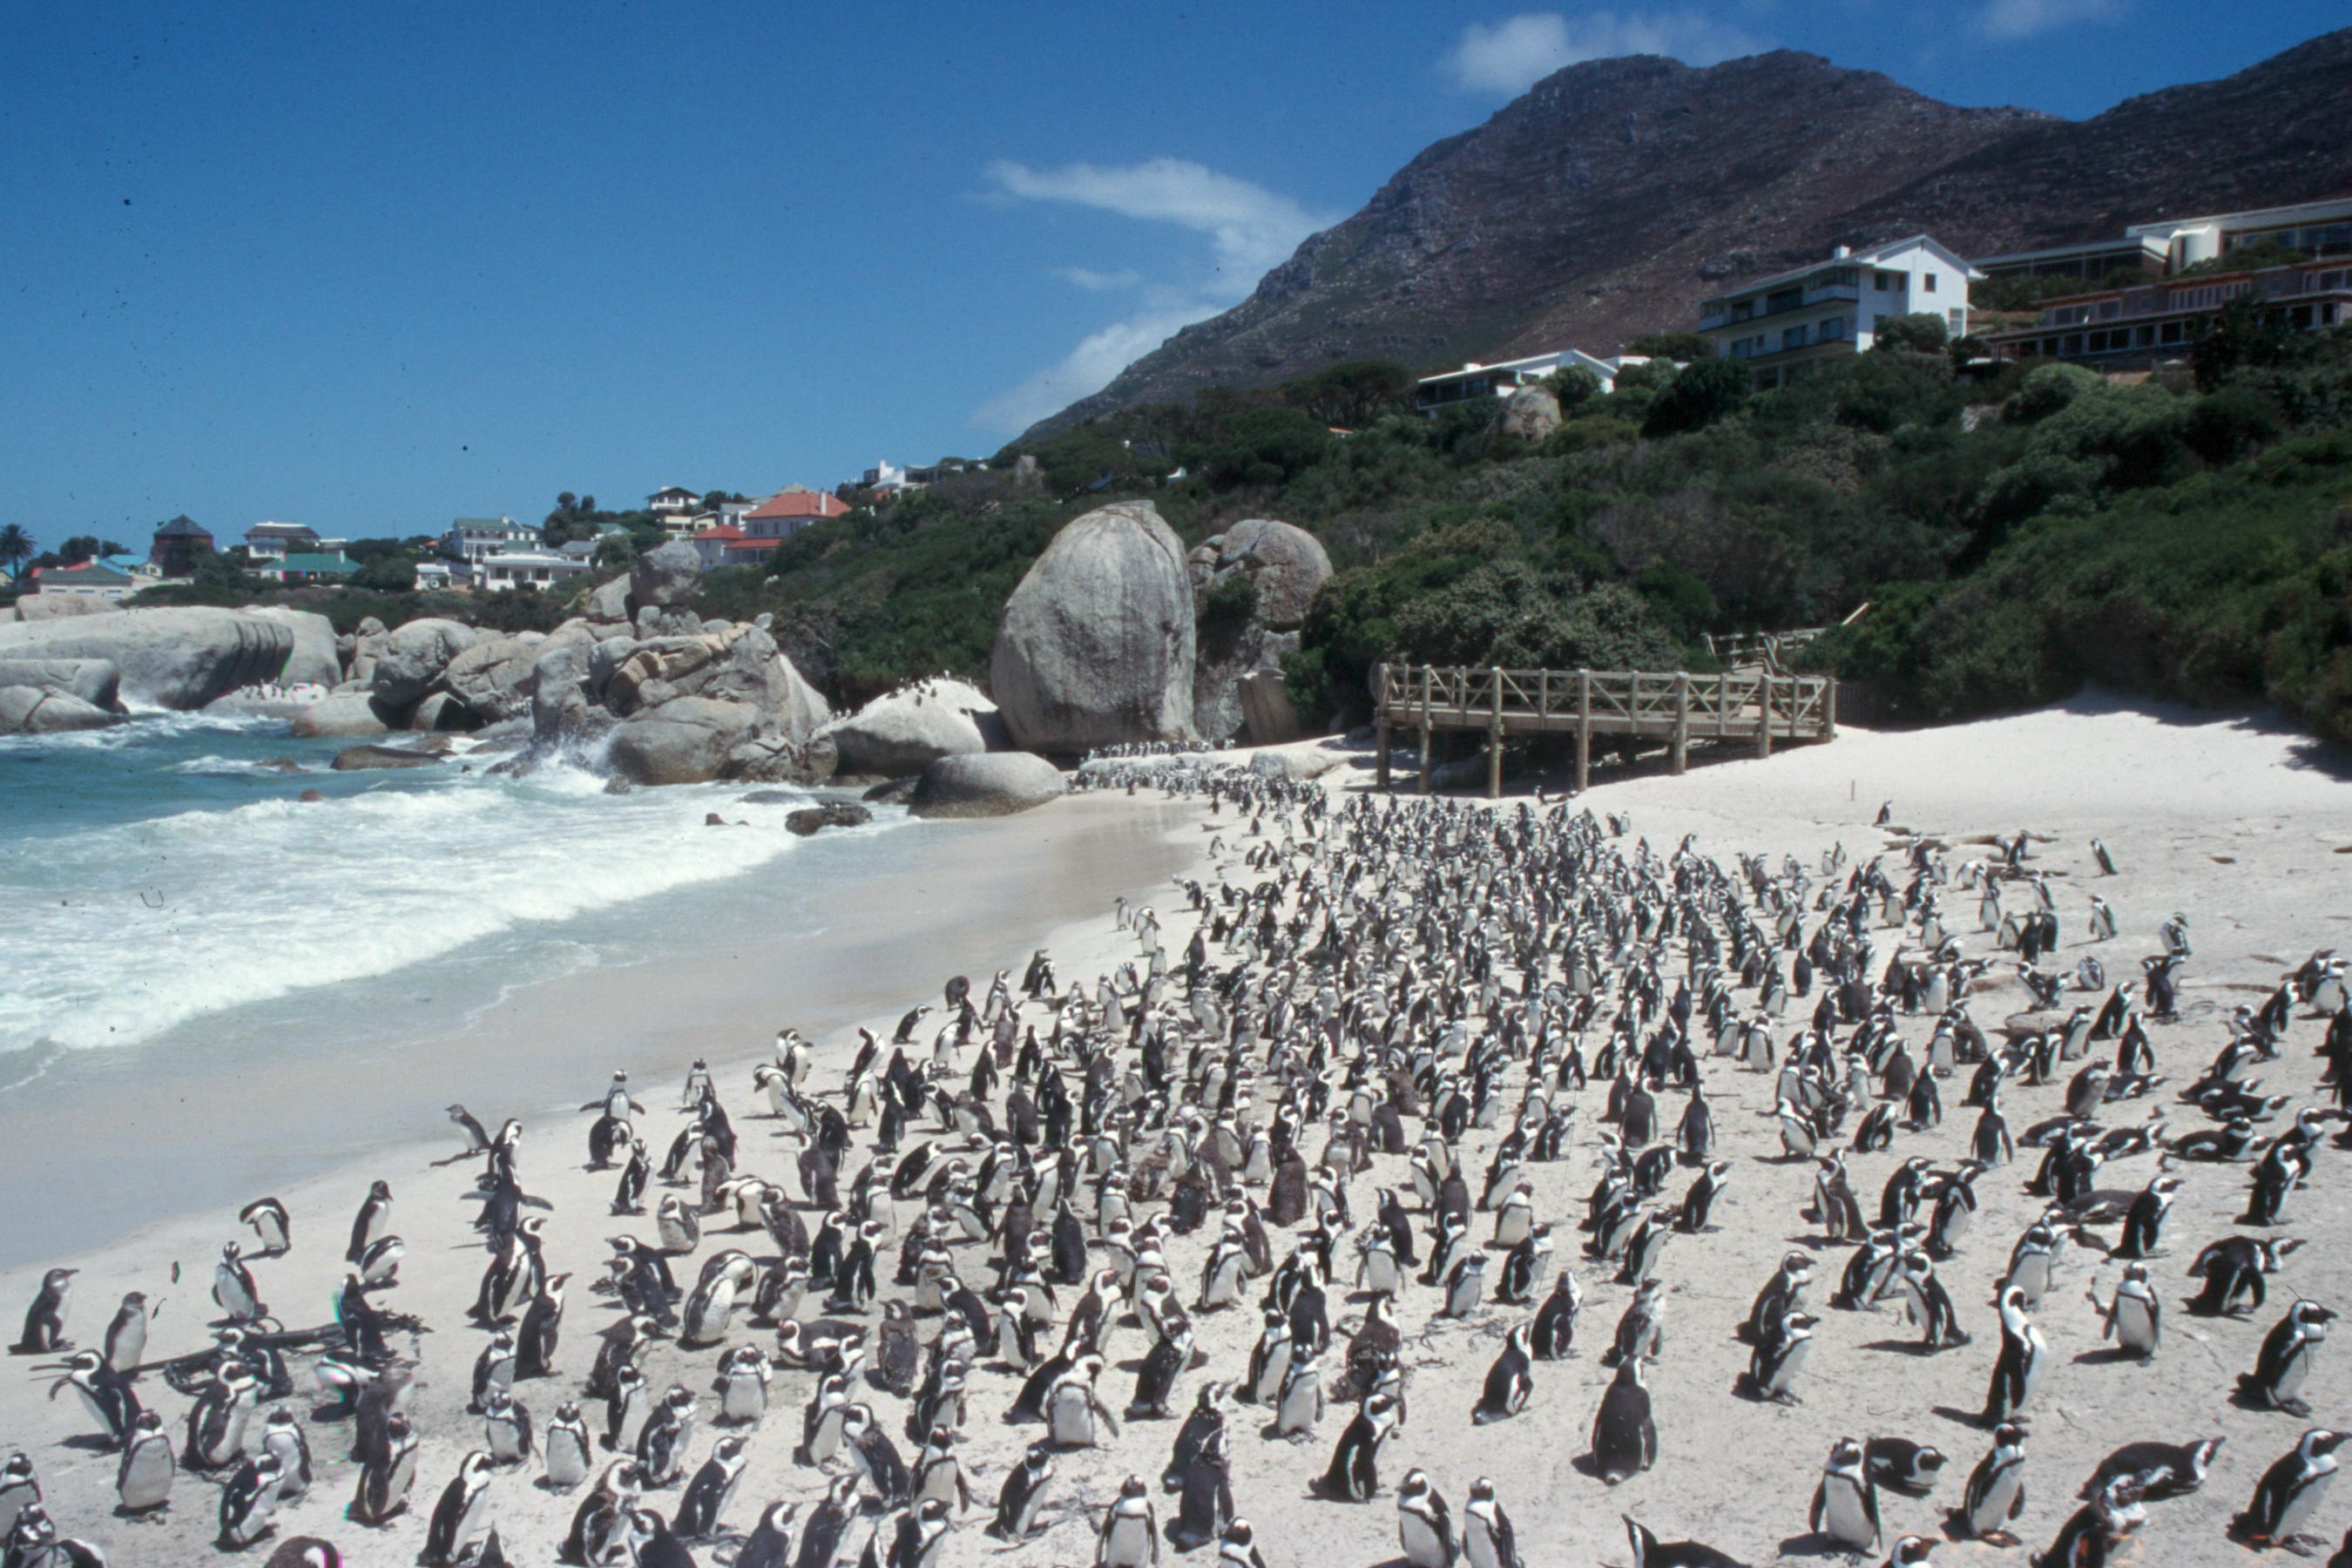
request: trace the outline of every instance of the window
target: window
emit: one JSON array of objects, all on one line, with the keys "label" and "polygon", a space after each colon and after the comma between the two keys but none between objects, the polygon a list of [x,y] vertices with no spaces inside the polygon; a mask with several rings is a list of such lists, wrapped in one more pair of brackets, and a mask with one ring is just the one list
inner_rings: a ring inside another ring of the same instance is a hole
[{"label": "window", "polygon": [[2183,323],[2178,321],[2162,323],[2161,341],[2164,344],[2178,344],[2183,341]]},{"label": "window", "polygon": [[1882,271],[1874,274],[1874,284],[1876,290],[1886,291],[1892,287],[1894,275]]},{"label": "window", "polygon": [[1823,342],[1842,340],[1848,336],[1848,319],[1843,316],[1832,316],[1822,321],[1818,326],[1818,338]]},{"label": "window", "polygon": [[1781,335],[1781,346],[1784,351],[1804,346],[1806,340],[1806,329],[1801,326],[1785,329]]},{"label": "window", "polygon": [[1929,292],[1936,292],[1937,289],[1938,279],[1937,275],[1931,271],[1921,274],[1923,291]]},{"label": "window", "polygon": [[1731,307],[1730,316],[1734,322],[1748,321],[1754,313],[1754,303],[1752,300],[1743,300],[1737,302]]}]

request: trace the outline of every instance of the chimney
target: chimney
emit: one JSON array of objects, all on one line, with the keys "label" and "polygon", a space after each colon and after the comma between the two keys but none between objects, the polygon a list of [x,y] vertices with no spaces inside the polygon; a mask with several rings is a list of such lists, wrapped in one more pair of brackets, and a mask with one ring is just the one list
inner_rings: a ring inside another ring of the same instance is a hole
[{"label": "chimney", "polygon": [[1842,260],[1849,258],[1852,254],[1851,247],[1843,245],[1839,245],[1833,247],[1832,259]]}]

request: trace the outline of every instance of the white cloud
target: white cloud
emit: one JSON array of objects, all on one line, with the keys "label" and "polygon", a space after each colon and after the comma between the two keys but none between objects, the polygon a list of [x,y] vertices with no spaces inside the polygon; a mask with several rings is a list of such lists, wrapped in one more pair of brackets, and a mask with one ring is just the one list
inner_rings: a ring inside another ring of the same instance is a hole
[{"label": "white cloud", "polygon": [[2124,11],[2122,0],[1990,0],[1980,16],[1982,31],[1996,38],[2010,40],[2028,38],[2053,29],[2082,23],[2115,21]]},{"label": "white cloud", "polygon": [[1108,273],[1075,267],[1059,268],[1056,275],[1087,291],[1139,290],[1139,309],[1131,316],[1093,332],[1059,361],[975,410],[974,425],[1010,435],[1104,386],[1124,368],[1186,325],[1215,314],[1245,297],[1265,273],[1289,257],[1307,237],[1337,222],[1341,215],[1312,212],[1286,197],[1189,161],[1163,157],[1120,167],[1079,163],[1047,170],[1001,160],[985,170],[988,177],[1007,198],[1080,205],[1146,222],[1171,224],[1209,237],[1213,271],[1199,282],[1155,281],[1131,271]]},{"label": "white cloud", "polygon": [[1135,288],[1143,281],[1141,274],[1127,268],[1111,274],[1079,267],[1055,268],[1055,275],[1081,289],[1092,292],[1118,291]]},{"label": "white cloud", "polygon": [[1492,25],[1472,24],[1439,65],[1458,89],[1473,93],[1516,96],[1557,69],[1587,60],[1640,54],[1662,55],[1703,66],[1756,51],[1762,46],[1747,33],[1690,10],[1616,13],[1606,9],[1585,12],[1574,17],[1557,13],[1526,13]]}]

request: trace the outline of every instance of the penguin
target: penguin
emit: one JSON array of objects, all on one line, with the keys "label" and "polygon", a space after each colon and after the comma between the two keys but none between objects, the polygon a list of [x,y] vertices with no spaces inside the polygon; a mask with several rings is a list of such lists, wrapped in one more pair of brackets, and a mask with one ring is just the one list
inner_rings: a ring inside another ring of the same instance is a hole
[{"label": "penguin", "polygon": [[18,1355],[45,1354],[73,1348],[65,1335],[65,1315],[71,1291],[71,1282],[79,1270],[67,1268],[47,1268],[25,1319],[20,1338],[11,1350]]},{"label": "penguin", "polygon": [[1749,1394],[1761,1400],[1792,1406],[1802,1402],[1790,1385],[1809,1357],[1812,1333],[1820,1320],[1809,1314],[1788,1311],[1759,1337],[1751,1356],[1747,1380]]},{"label": "penguin", "polygon": [[[156,1511],[168,1506],[176,1467],[173,1443],[159,1413],[151,1410],[139,1413],[118,1464],[116,1483],[121,1511],[134,1516]],[[5,1482],[0,1482],[0,1493],[5,1493]]]},{"label": "penguin", "polygon": [[1571,1271],[1564,1268],[1555,1279],[1554,1287],[1534,1316],[1529,1350],[1535,1359],[1546,1361],[1567,1359],[1573,1352],[1576,1325],[1580,1305],[1579,1288]]},{"label": "penguin", "polygon": [[671,1524],[674,1533],[684,1541],[709,1540],[720,1534],[720,1521],[734,1495],[747,1463],[745,1440],[739,1436],[720,1436],[707,1458],[687,1484]]},{"label": "penguin", "polygon": [[1471,1568],[1525,1568],[1516,1543],[1515,1527],[1496,1499],[1494,1483],[1483,1475],[1473,1481],[1465,1508],[1461,1534],[1462,1554]]},{"label": "penguin", "polygon": [[533,1441],[530,1413],[506,1390],[494,1386],[486,1392],[483,1407],[485,1446],[493,1465],[502,1468],[521,1464],[530,1458]]},{"label": "penguin", "polygon": [[1785,1254],[1777,1270],[1759,1290],[1738,1336],[1753,1344],[1761,1342],[1771,1327],[1790,1311],[1802,1310],[1812,1276],[1813,1260],[1808,1253],[1794,1251]]},{"label": "penguin", "polygon": [[555,1490],[569,1490],[586,1479],[591,1467],[593,1449],[588,1429],[577,1404],[567,1402],[559,1405],[549,1423],[541,1445],[547,1485]]},{"label": "penguin", "polygon": [[2122,1232],[2112,1256],[2126,1259],[2146,1259],[2158,1257],[2164,1222],[2183,1184],[2179,1177],[2161,1175],[2150,1181],[2127,1210]]},{"label": "penguin", "polygon": [[2094,1292],[2086,1292],[2094,1307],[2100,1310],[2105,1320],[2103,1337],[2116,1340],[2119,1351],[2134,1356],[2141,1365],[2151,1364],[2161,1342],[2162,1307],[2155,1293],[2146,1263],[2134,1262],[2127,1264],[2111,1301],[2102,1305]]},{"label": "penguin", "polygon": [[1118,1422],[1101,1400],[1096,1385],[1106,1363],[1100,1355],[1089,1352],[1080,1356],[1048,1389],[1045,1408],[1050,1442],[1062,1447],[1090,1447],[1098,1445],[1102,1427],[1114,1438],[1120,1435]]},{"label": "penguin", "polygon": [[[1486,1261],[1484,1253],[1472,1253],[1454,1266],[1447,1282],[1447,1295],[1441,1315],[1457,1319],[1467,1318],[1483,1303]],[[1657,1235],[1662,1238],[1664,1231],[1661,1226]]]},{"label": "penguin", "polygon": [[533,1379],[553,1375],[566,1289],[571,1275],[564,1273],[546,1277],[524,1311],[520,1326],[515,1331],[517,1352],[514,1375],[519,1379]]},{"label": "penguin", "polygon": [[1130,1474],[1122,1483],[1118,1497],[1107,1510],[1097,1536],[1097,1568],[1145,1568],[1159,1562],[1160,1541],[1155,1512],[1141,1477]]},{"label": "penguin", "polygon": [[278,1458],[280,1468],[279,1501],[285,1502],[299,1501],[307,1493],[313,1480],[312,1462],[306,1436],[293,1412],[281,1405],[272,1411],[267,1422],[262,1440],[262,1450]]},{"label": "penguin", "polygon": [[1899,1437],[1873,1437],[1864,1443],[1864,1458],[1873,1484],[1916,1499],[1929,1496],[1948,1459],[1942,1452],[1931,1447]]},{"label": "penguin", "polygon": [[439,1496],[429,1521],[421,1561],[434,1564],[454,1564],[465,1547],[488,1527],[488,1491],[492,1461],[488,1454],[478,1450],[464,1456],[458,1469]]},{"label": "penguin", "polygon": [[1454,1568],[1458,1548],[1450,1510],[1423,1471],[1417,1468],[1408,1472],[1399,1485],[1397,1500],[1400,1541],[1408,1568]]},{"label": "penguin", "polygon": [[1010,1468],[1001,1488],[996,1510],[987,1532],[1000,1540],[1015,1543],[1027,1540],[1038,1531],[1037,1518],[1045,1485],[1055,1475],[1051,1447],[1043,1442],[1031,1445],[1022,1463]]},{"label": "penguin", "polygon": [[5,1543],[12,1531],[20,1513],[40,1503],[42,1495],[40,1485],[31,1458],[20,1449],[10,1453],[5,1462],[0,1462],[0,1543]]},{"label": "penguin", "polygon": [[860,1403],[848,1406],[844,1422],[844,1436],[850,1447],[859,1472],[886,1509],[903,1505],[911,1491],[912,1476],[898,1449],[869,1407]]},{"label": "penguin", "polygon": [[1230,1474],[1230,1434],[1221,1426],[1206,1432],[1192,1454],[1175,1457],[1181,1470],[1177,1513],[1168,1527],[1168,1539],[1181,1552],[1189,1552],[1215,1539],[1234,1517]]},{"label": "penguin", "polygon": [[1654,1464],[1657,1447],[1651,1397],[1642,1380],[1643,1356],[1628,1355],[1619,1363],[1614,1380],[1602,1396],[1591,1430],[1591,1451],[1595,1470],[1605,1484],[1613,1486]]},{"label": "penguin", "polygon": [[1487,1373],[1481,1397],[1472,1414],[1473,1424],[1482,1426],[1519,1415],[1526,1407],[1532,1392],[1530,1337],[1532,1325],[1524,1322],[1510,1328],[1505,1345]]},{"label": "penguin", "polygon": [[2266,1336],[2261,1347],[2254,1371],[2239,1378],[2242,1397],[2255,1407],[2276,1410],[2304,1419],[2311,1415],[2311,1406],[2299,1396],[2313,1361],[2336,1313],[2315,1302],[2297,1301]]},{"label": "penguin", "polygon": [[698,1568],[689,1549],[677,1538],[667,1520],[652,1510],[639,1509],[631,1511],[628,1518],[632,1568]]},{"label": "penguin", "polygon": [[405,1510],[416,1467],[418,1439],[405,1415],[394,1410],[385,1422],[383,1447],[367,1456],[359,1471],[351,1516],[356,1522],[380,1528]]},{"label": "penguin", "polygon": [[1969,1474],[1961,1506],[1949,1513],[1950,1527],[1956,1535],[2002,1547],[2015,1546],[2018,1540],[2007,1526],[2023,1512],[2027,1499],[2022,1447],[2024,1429],[2010,1422],[1995,1427],[1991,1447]]},{"label": "penguin", "polygon": [[1808,1528],[1853,1552],[1873,1551],[1882,1539],[1876,1489],[1865,1464],[1863,1445],[1848,1436],[1835,1441],[1815,1491],[1808,1516]]},{"label": "penguin", "polygon": [[261,1247],[260,1256],[273,1258],[283,1255],[290,1249],[290,1220],[284,1204],[274,1196],[267,1196],[247,1205],[237,1215],[238,1221],[253,1229]]},{"label": "penguin", "polygon": [[1329,1500],[1360,1502],[1369,1501],[1379,1490],[1378,1462],[1381,1448],[1394,1432],[1399,1421],[1395,1399],[1385,1394],[1376,1394],[1366,1399],[1339,1437],[1323,1479],[1322,1495]]},{"label": "penguin", "polygon": [[799,1506],[794,1502],[780,1500],[767,1504],[755,1526],[738,1549],[734,1568],[793,1568],[790,1526]]},{"label": "penguin", "polygon": [[2030,1401],[2044,1368],[2048,1353],[2046,1344],[2025,1307],[2025,1292],[2012,1285],[2002,1291],[2000,1306],[2002,1339],[2001,1348],[1991,1375],[1983,1423],[1995,1428],[2021,1411]]},{"label": "penguin", "polygon": [[1697,1234],[1709,1230],[1712,1210],[1727,1184],[1731,1166],[1728,1161],[1717,1160],[1706,1164],[1686,1193],[1678,1214],[1677,1224],[1685,1234]]},{"label": "penguin", "polygon": [[2109,1479],[2093,1499],[2066,1520],[2051,1546],[2032,1560],[2035,1568],[2103,1568],[2115,1561],[2124,1537],[2135,1531],[2146,1519],[2139,1477],[2119,1476]]},{"label": "penguin", "polygon": [[268,1310],[259,1299],[257,1285],[248,1267],[243,1262],[240,1244],[233,1241],[225,1244],[214,1275],[213,1298],[230,1322],[248,1322],[264,1316]]},{"label": "penguin", "polygon": [[386,1182],[378,1180],[373,1182],[353,1221],[344,1260],[356,1266],[376,1239],[389,1234],[393,1200],[392,1190]]},{"label": "penguin", "polygon": [[2155,1440],[2126,1444],[2105,1458],[2078,1495],[2090,1499],[2117,1476],[2136,1476],[2142,1480],[2146,1501],[2166,1500],[2192,1494],[2202,1488],[2213,1459],[2225,1439],[2216,1436],[2181,1445]]},{"label": "penguin", "polygon": [[50,1386],[51,1400],[67,1386],[74,1388],[86,1409],[101,1428],[104,1448],[119,1448],[128,1438],[142,1408],[129,1378],[107,1367],[100,1352],[87,1350],[76,1352],[68,1363],[67,1375]]},{"label": "penguin", "polygon": [[271,1532],[283,1471],[276,1456],[266,1453],[245,1461],[224,1489],[219,1500],[217,1543],[225,1550],[241,1550]]},{"label": "penguin", "polygon": [[1294,1345],[1277,1395],[1274,1428],[1275,1436],[1297,1438],[1311,1435],[1325,1413],[1325,1396],[1320,1376],[1319,1358],[1309,1345]]},{"label": "penguin", "polygon": [[200,1393],[187,1417],[187,1438],[182,1458],[192,1468],[215,1471],[234,1463],[243,1453],[245,1431],[251,1414],[255,1380],[241,1362],[228,1362],[220,1366],[212,1382]]},{"label": "penguin", "polygon": [[107,1368],[115,1374],[127,1376],[136,1372],[143,1358],[147,1339],[148,1317],[145,1294],[137,1291],[126,1292],[102,1339],[102,1359]]},{"label": "penguin", "polygon": [[674,1483],[681,1476],[696,1417],[696,1398],[685,1386],[674,1384],[653,1409],[637,1436],[635,1452],[646,1488],[661,1488]]},{"label": "penguin", "polygon": [[754,1345],[740,1345],[730,1350],[721,1357],[714,1386],[719,1396],[719,1407],[716,1419],[721,1426],[757,1424],[766,1414],[772,1368],[768,1357]]},{"label": "penguin", "polygon": [[2190,1311],[2199,1315],[2240,1315],[2263,1306],[2266,1296],[2266,1277],[2280,1270],[2284,1258],[2304,1245],[2300,1238],[2252,1237],[2231,1234],[2208,1245],[2192,1262],[2188,1273],[2204,1279],[2202,1290],[2189,1303]]},{"label": "penguin", "polygon": [[842,1546],[854,1518],[853,1506],[858,1482],[854,1474],[835,1476],[823,1500],[813,1509],[802,1530],[800,1549],[795,1561],[796,1568],[830,1568],[842,1554]]}]

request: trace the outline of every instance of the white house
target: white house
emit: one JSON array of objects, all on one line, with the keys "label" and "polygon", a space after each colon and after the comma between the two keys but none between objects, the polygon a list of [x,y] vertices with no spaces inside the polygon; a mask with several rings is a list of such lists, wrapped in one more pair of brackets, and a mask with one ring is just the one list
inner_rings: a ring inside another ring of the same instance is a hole
[{"label": "white house", "polygon": [[1493,363],[1466,363],[1458,370],[1419,379],[1413,400],[1416,411],[1433,418],[1445,406],[1475,399],[1505,396],[1520,387],[1534,384],[1566,368],[1581,368],[1596,377],[1602,394],[1612,392],[1618,374],[1626,367],[1647,363],[1647,355],[1620,355],[1602,359],[1572,348]]},{"label": "white house", "polygon": [[276,521],[261,521],[247,529],[243,537],[248,559],[257,564],[281,561],[290,553],[319,552],[323,542],[312,528],[306,525]]},{"label": "white house", "polygon": [[502,552],[483,557],[473,565],[474,584],[484,592],[506,592],[527,584],[547,587],[591,572],[593,563],[557,552],[535,551]]},{"label": "white house", "polygon": [[439,542],[442,554],[454,561],[478,563],[490,555],[515,551],[535,551],[543,542],[541,529],[519,523],[512,517],[503,516],[495,519],[457,518]]},{"label": "white house", "polygon": [[1827,260],[1760,279],[1701,302],[1698,331],[1711,340],[1719,357],[1753,362],[1755,385],[1760,390],[1783,384],[1824,361],[1870,349],[1879,323],[1887,317],[1923,313],[1941,315],[1952,338],[1967,335],[1969,320],[1968,285],[1978,274],[1967,260],[1927,235],[1916,235],[1863,251],[1838,247]]},{"label": "white house", "polygon": [[666,486],[646,497],[646,510],[659,518],[693,513],[701,508],[701,498],[698,493],[679,486]]}]

